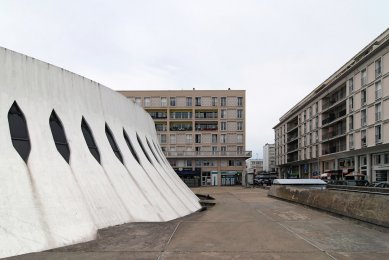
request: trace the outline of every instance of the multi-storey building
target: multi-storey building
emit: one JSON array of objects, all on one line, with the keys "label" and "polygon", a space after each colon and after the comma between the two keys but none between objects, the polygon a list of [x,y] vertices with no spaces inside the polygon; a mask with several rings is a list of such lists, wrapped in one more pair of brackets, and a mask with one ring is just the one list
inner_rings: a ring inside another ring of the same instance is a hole
[{"label": "multi-storey building", "polygon": [[242,182],[245,171],[245,160],[251,157],[251,152],[245,151],[245,90],[194,90],[168,91],[119,91],[145,109],[154,120],[156,129],[161,146],[168,160],[177,173],[189,186],[224,185],[234,185]]},{"label": "multi-storey building", "polygon": [[263,172],[264,168],[264,161],[261,159],[248,159],[246,162],[247,173],[250,174],[258,174]]},{"label": "multi-storey building", "polygon": [[272,173],[276,172],[275,157],[275,144],[267,144],[263,146],[263,171],[270,173],[271,171]]},{"label": "multi-storey building", "polygon": [[346,175],[360,175],[371,182],[389,180],[389,39],[389,28],[363,49],[336,72],[316,88],[307,96],[280,118],[280,122],[275,126],[276,164],[282,178],[291,178],[296,177],[307,178],[316,176],[342,178]]}]

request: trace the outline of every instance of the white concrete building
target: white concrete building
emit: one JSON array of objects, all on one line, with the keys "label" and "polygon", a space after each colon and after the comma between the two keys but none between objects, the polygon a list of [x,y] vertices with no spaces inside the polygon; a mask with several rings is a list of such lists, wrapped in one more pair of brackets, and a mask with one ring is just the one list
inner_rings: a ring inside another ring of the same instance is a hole
[{"label": "white concrete building", "polygon": [[197,198],[178,177],[165,158],[159,145],[153,121],[147,112],[123,96],[93,81],[60,68],[38,60],[0,47],[0,258],[15,255],[44,250],[95,239],[98,229],[129,222],[168,221],[194,212],[201,208]]},{"label": "white concrete building", "polygon": [[314,177],[343,178],[348,174],[360,175],[370,182],[389,180],[389,28],[380,35],[348,61],[337,71],[282,116],[279,122],[275,127],[276,164],[282,178],[310,178]]},{"label": "white concrete building", "polygon": [[271,171],[272,173],[276,172],[275,157],[275,144],[267,144],[263,146],[263,171],[270,173]]}]

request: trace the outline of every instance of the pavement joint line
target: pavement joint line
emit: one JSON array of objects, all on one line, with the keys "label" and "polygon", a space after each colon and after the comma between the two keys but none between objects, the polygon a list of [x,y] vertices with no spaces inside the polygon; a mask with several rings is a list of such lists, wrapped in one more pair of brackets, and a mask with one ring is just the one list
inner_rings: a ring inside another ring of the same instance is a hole
[{"label": "pavement joint line", "polygon": [[325,250],[316,245],[302,236],[292,230],[288,227],[284,225],[279,221],[274,220],[268,217],[268,216],[258,209],[256,211],[267,218],[269,220],[276,223],[291,233],[295,236],[303,240],[309,244],[316,248],[322,252],[326,254],[330,257],[335,260],[337,260],[337,258],[336,258],[330,254]]},{"label": "pavement joint line", "polygon": [[178,222],[174,230],[170,236],[167,242],[164,247],[160,252],[159,256],[158,256],[157,260],[160,260],[161,257],[164,252],[165,252],[173,237],[181,223],[182,222]]},{"label": "pavement joint line", "polygon": [[336,260],[338,259],[336,258],[330,254],[325,250],[316,245],[307,239],[295,232],[286,226],[281,223],[277,221],[275,221],[276,223],[284,228],[293,234],[297,237],[303,240],[313,246],[319,250],[323,252],[333,259]]}]

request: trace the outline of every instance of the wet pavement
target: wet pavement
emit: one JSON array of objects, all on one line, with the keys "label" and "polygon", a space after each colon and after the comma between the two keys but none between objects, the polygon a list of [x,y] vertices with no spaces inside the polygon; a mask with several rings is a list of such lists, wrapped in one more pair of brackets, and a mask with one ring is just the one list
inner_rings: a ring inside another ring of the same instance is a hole
[{"label": "wet pavement", "polygon": [[371,259],[389,259],[389,229],[384,228],[337,216],[296,204],[267,197],[267,190],[238,187],[203,187],[193,189],[194,193],[209,194],[215,198],[216,205],[203,212],[198,212],[186,217],[165,223],[133,223],[112,227],[99,231],[98,238],[94,241],[48,251],[15,257],[10,259],[192,259]]}]

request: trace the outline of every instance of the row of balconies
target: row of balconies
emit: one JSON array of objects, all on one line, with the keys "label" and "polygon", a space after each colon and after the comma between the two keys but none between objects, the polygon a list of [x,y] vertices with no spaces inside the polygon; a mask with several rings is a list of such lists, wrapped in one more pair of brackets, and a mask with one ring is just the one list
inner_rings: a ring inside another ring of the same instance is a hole
[{"label": "row of balconies", "polygon": [[242,157],[247,158],[247,159],[252,157],[252,151],[219,151],[221,150],[215,151],[195,151],[191,150],[193,151],[164,151],[165,156],[169,158],[184,157]]}]

